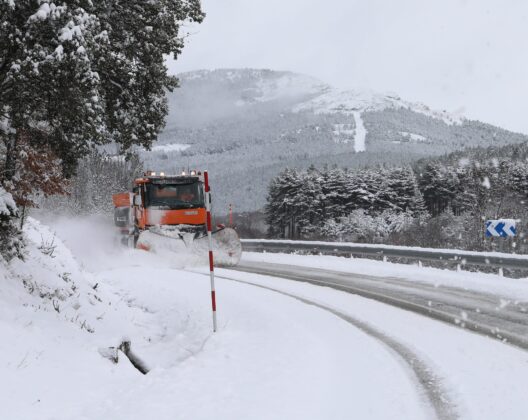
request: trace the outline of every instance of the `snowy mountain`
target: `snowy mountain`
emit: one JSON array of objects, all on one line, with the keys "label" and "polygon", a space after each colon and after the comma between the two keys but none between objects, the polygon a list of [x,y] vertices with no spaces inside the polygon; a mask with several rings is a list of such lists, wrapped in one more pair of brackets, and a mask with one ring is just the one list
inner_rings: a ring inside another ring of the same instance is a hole
[{"label": "snowy mountain", "polygon": [[408,109],[413,112],[423,114],[433,118],[440,119],[449,125],[460,124],[465,120],[462,116],[451,114],[446,111],[438,111],[432,110],[424,104],[404,101],[398,96],[394,94],[381,94],[368,90],[340,90],[331,88],[311,100],[302,103],[294,108],[294,112],[309,111],[319,114],[340,113],[347,115],[358,112],[363,113],[367,112],[380,111],[387,109]]},{"label": "snowy mountain", "polygon": [[338,90],[312,77],[290,72],[247,69],[225,69],[212,71],[202,70],[180,74],[180,88],[169,95],[170,110],[165,130],[151,152],[142,154],[147,167],[173,172],[190,167],[209,169],[215,191],[215,204],[217,213],[225,213],[229,203],[233,203],[237,211],[258,209],[264,205],[268,184],[271,178],[286,167],[305,168],[313,164],[317,166],[332,165],[354,168],[377,164],[399,165],[424,157],[441,155],[468,147],[495,146],[525,142],[528,137],[444,111],[431,110],[426,105],[403,100],[396,95],[354,90]]}]

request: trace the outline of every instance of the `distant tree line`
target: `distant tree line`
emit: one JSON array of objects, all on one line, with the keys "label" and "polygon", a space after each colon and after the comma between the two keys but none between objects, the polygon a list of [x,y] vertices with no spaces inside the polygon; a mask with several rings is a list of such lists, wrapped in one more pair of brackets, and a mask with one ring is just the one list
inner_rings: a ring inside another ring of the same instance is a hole
[{"label": "distant tree line", "polygon": [[267,201],[266,212],[270,236],[301,238],[321,234],[325,229],[329,221],[338,221],[355,211],[362,210],[365,214],[376,215],[388,211],[396,213],[405,213],[412,217],[417,216],[425,211],[425,205],[414,174],[411,168],[380,169],[367,169],[360,171],[350,171],[337,168],[318,170],[312,167],[307,170],[286,169],[271,182]]},{"label": "distant tree line", "polygon": [[[489,159],[480,149],[464,154],[456,153],[440,159],[424,159],[412,166],[367,168],[353,171],[339,168],[310,169],[306,170],[286,169],[270,182],[265,211],[269,238],[320,239],[344,241],[379,242],[408,245],[458,248],[480,250],[523,251],[525,240],[524,234],[528,212],[525,207],[528,196],[528,161],[510,155]],[[499,239],[490,240],[485,238],[484,221],[497,218],[519,219],[520,236],[512,240]],[[501,156],[501,149],[495,154]]]}]

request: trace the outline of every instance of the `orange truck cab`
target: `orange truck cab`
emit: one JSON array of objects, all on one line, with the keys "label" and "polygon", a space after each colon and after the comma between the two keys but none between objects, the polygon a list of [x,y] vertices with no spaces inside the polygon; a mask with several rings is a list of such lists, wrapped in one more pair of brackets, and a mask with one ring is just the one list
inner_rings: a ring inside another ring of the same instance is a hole
[{"label": "orange truck cab", "polygon": [[134,237],[134,246],[141,232],[156,227],[173,227],[184,233],[193,233],[199,236],[206,234],[206,211],[203,174],[192,171],[188,174],[184,172],[180,175],[173,175],[167,176],[163,173],[157,173],[148,171],[143,177],[135,179],[132,193],[121,193],[113,195],[114,211],[114,221],[123,235],[127,234]]}]

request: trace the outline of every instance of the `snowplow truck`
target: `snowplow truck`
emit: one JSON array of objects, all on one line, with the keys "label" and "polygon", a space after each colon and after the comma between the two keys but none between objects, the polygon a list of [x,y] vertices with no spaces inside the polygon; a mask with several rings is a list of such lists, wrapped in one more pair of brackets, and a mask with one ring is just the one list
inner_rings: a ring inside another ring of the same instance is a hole
[{"label": "snowplow truck", "polygon": [[[148,171],[142,177],[135,179],[132,191],[112,195],[114,207],[114,222],[119,231],[121,243],[131,247],[156,252],[172,252],[199,260],[207,261],[209,246],[207,228],[207,220],[206,197],[211,195],[205,193],[205,184],[204,175],[200,172],[193,171],[189,173],[183,172],[179,175],[166,175],[162,172],[159,173]],[[215,263],[221,266],[233,266],[239,263],[241,255],[241,243],[236,230],[219,224],[212,231],[212,240]]]}]

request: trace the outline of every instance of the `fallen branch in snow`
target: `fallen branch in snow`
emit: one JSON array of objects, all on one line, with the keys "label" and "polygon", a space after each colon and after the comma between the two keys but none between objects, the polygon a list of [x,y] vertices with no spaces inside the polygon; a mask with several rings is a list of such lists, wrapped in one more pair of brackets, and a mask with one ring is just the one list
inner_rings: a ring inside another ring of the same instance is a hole
[{"label": "fallen branch in snow", "polygon": [[121,351],[130,361],[133,366],[139,371],[144,374],[148,374],[149,369],[144,361],[139,358],[131,349],[131,341],[125,340],[117,347],[99,348],[98,351],[100,355],[116,364],[119,362],[119,351]]},{"label": "fallen branch in snow", "polygon": [[52,302],[54,310],[58,313],[60,313],[60,306],[58,301],[54,300]]},{"label": "fallen branch in snow", "polygon": [[144,374],[147,374],[149,370],[144,361],[141,360],[136,354],[132,352],[131,347],[131,341],[123,341],[120,345],[118,349],[122,351],[128,358],[134,367]]}]

